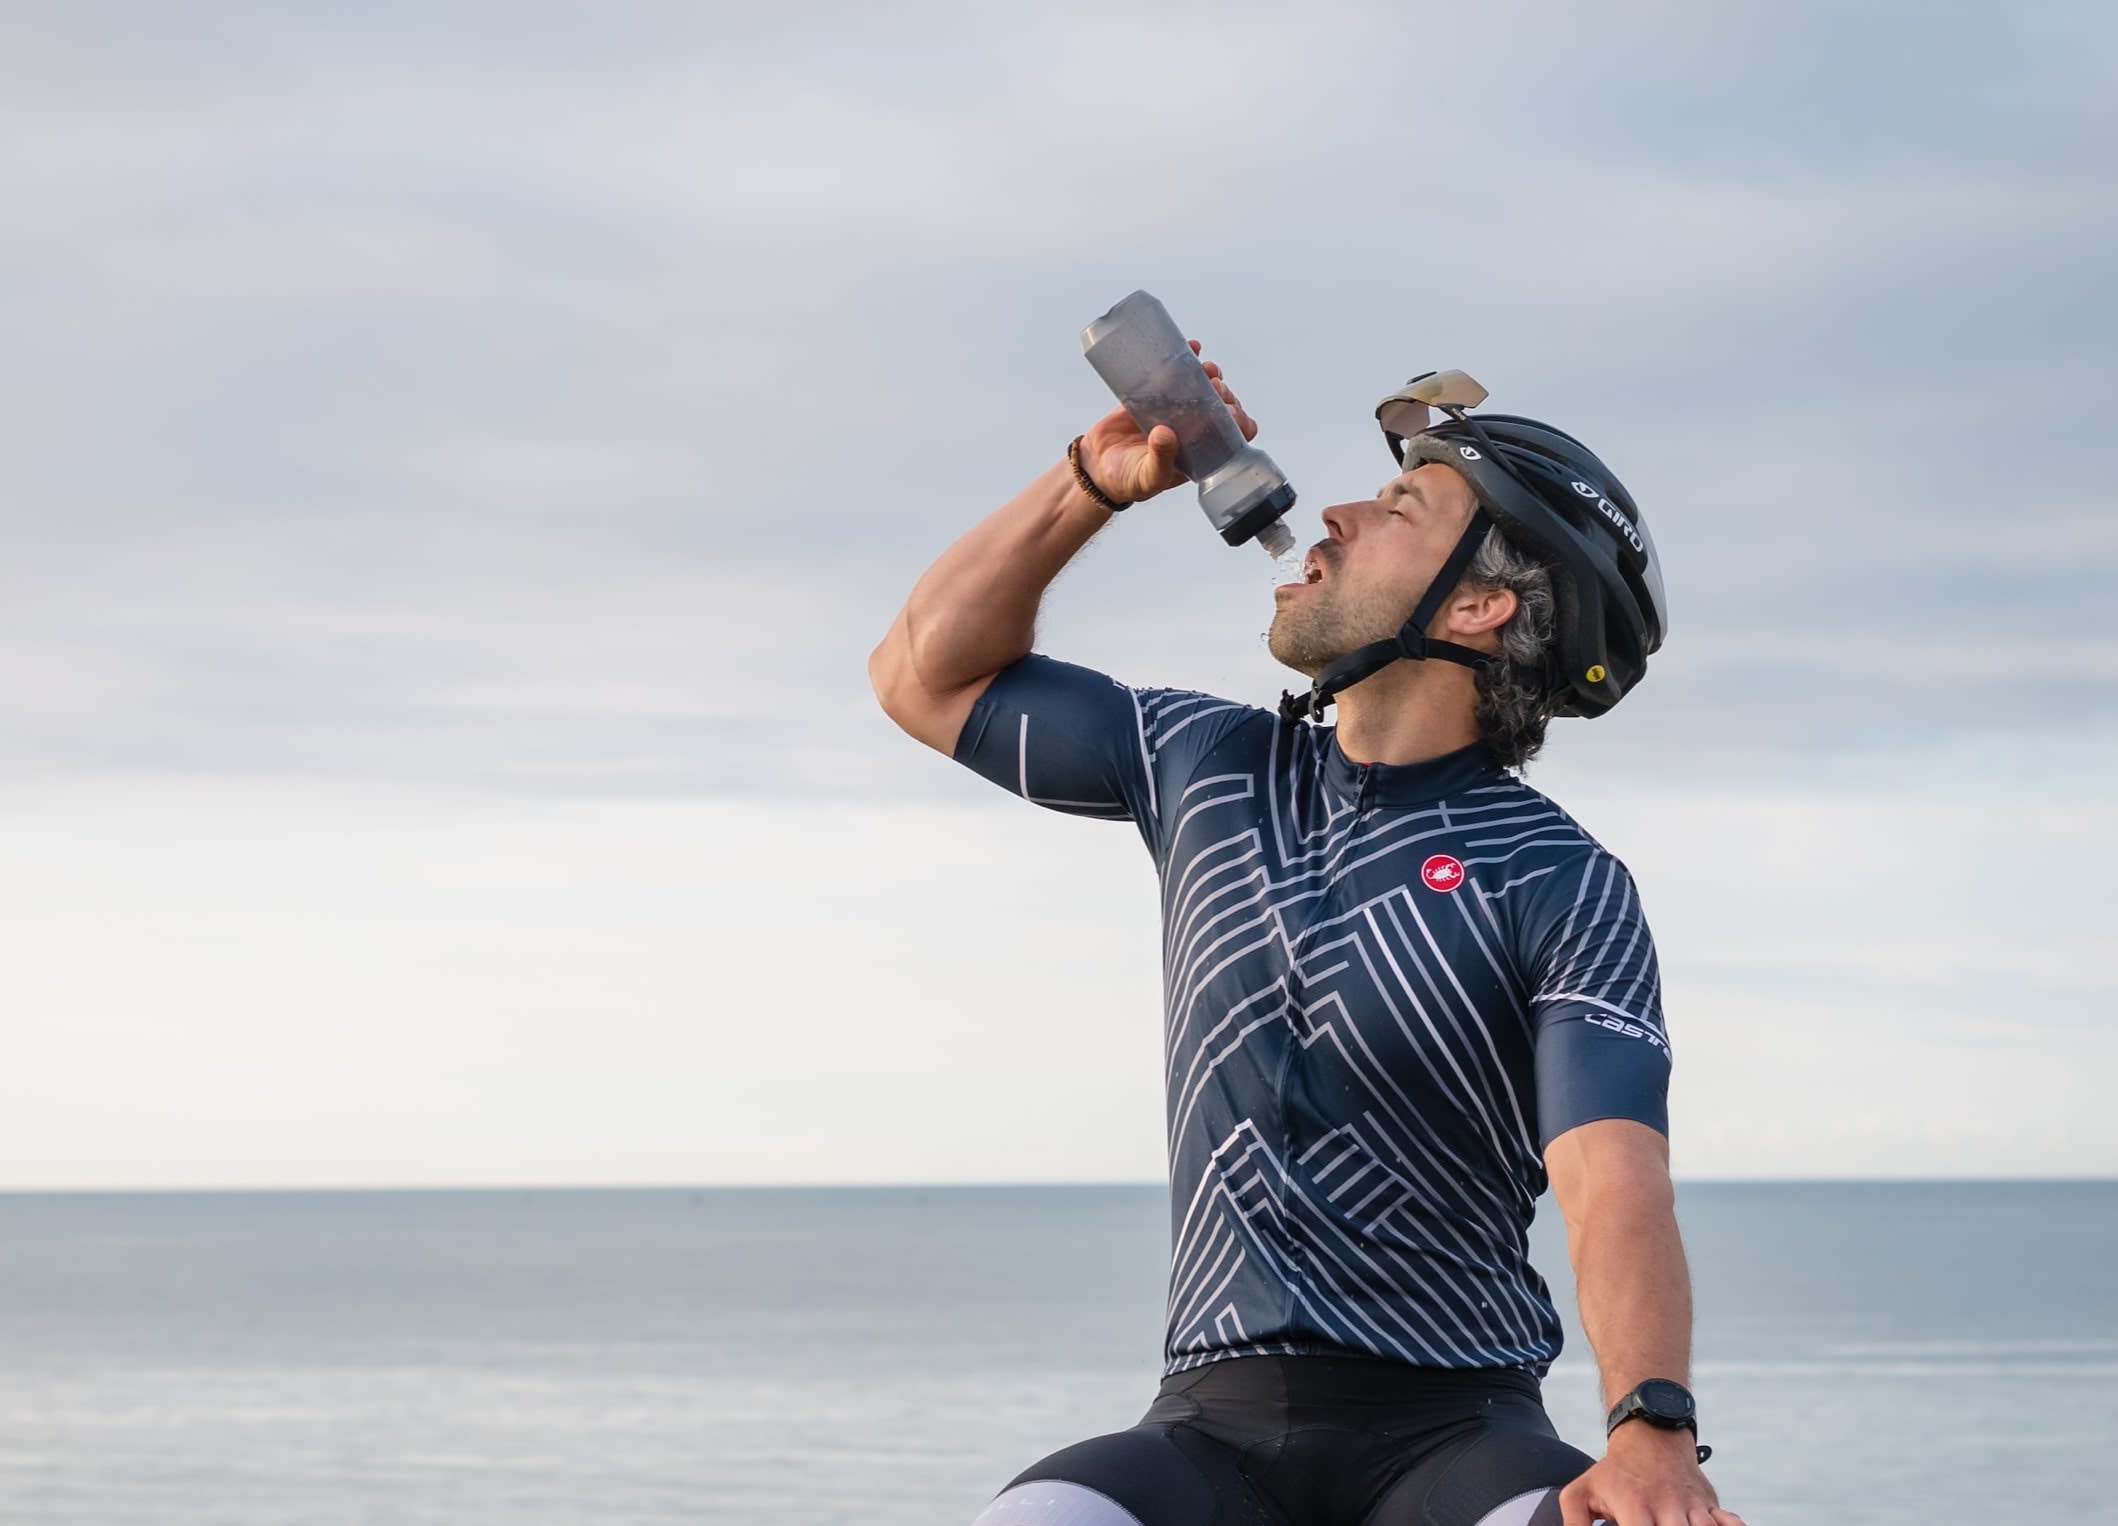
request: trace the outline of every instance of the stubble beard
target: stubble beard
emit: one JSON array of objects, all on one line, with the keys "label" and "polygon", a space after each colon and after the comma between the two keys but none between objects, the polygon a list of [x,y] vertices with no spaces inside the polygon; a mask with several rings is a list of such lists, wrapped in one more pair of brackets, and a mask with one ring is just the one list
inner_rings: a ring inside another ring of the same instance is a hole
[{"label": "stubble beard", "polygon": [[1403,616],[1381,606],[1381,601],[1365,600],[1346,605],[1340,600],[1341,589],[1327,585],[1277,611],[1267,634],[1268,649],[1277,661],[1312,679],[1331,663],[1366,644],[1391,638],[1403,623]]}]

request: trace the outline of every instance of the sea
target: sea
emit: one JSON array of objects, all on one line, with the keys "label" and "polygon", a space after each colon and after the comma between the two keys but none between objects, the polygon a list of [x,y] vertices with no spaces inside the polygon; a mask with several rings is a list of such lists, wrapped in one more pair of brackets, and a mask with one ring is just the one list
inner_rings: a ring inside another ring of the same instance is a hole
[{"label": "sea", "polygon": [[[967,1521],[1012,1474],[1058,1446],[1134,1422],[1156,1386],[1166,1220],[1160,1187],[0,1194],[0,1521],[32,1523],[756,1523],[760,1526],[928,1526]],[[1716,1487],[1750,1525],[2118,1522],[2118,1182],[1682,1184],[1679,1210],[1697,1285],[1696,1383]],[[1545,1391],[1561,1433],[1593,1451],[1600,1431],[1594,1372],[1576,1327]],[[1548,1203],[1535,1232],[1538,1262],[1571,1311],[1562,1233]]]}]

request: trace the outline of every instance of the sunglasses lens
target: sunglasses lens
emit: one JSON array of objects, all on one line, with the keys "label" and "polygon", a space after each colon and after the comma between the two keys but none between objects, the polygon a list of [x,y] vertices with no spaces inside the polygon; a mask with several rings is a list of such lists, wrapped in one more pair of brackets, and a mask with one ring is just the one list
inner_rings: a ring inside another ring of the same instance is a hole
[{"label": "sunglasses lens", "polygon": [[1488,397],[1488,390],[1462,370],[1448,370],[1429,374],[1414,380],[1398,393],[1397,397],[1424,404],[1466,408],[1478,406]]},{"label": "sunglasses lens", "polygon": [[1427,403],[1409,400],[1400,394],[1386,401],[1377,411],[1378,421],[1386,432],[1404,439],[1409,439],[1426,431],[1431,422],[1433,410]]},{"label": "sunglasses lens", "polygon": [[1477,406],[1489,396],[1486,389],[1462,370],[1450,370],[1417,376],[1379,405],[1375,414],[1387,439],[1402,461],[1404,443],[1427,431],[1431,426],[1435,407],[1448,409],[1458,418],[1463,420],[1462,410]]}]

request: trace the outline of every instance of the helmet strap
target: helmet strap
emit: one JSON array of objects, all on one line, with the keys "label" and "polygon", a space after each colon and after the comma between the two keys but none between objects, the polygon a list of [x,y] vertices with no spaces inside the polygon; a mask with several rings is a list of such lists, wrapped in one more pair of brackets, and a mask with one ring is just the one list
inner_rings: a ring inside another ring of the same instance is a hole
[{"label": "helmet strap", "polygon": [[1308,693],[1283,693],[1279,708],[1281,719],[1290,723],[1306,717],[1320,721],[1337,694],[1399,660],[1446,660],[1477,670],[1500,660],[1493,654],[1426,635],[1426,629],[1462,579],[1493,521],[1482,505],[1474,513],[1461,538],[1428,587],[1417,608],[1393,638],[1365,645],[1327,665],[1316,677]]}]

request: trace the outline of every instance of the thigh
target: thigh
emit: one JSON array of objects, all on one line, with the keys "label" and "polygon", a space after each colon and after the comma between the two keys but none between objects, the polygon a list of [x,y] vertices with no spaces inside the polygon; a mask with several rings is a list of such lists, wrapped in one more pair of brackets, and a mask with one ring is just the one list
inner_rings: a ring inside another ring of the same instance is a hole
[{"label": "thigh", "polygon": [[1146,1425],[1079,1443],[1050,1455],[1017,1477],[976,1517],[973,1526],[1286,1526],[1283,1520],[1243,1478],[1235,1451],[1179,1425]]},{"label": "thigh", "polygon": [[1500,1410],[1415,1465],[1385,1492],[1362,1526],[1560,1526],[1559,1491],[1590,1466],[1593,1459],[1557,1438],[1540,1406],[1532,1402]]}]

